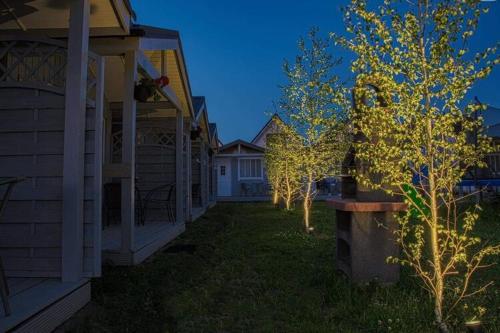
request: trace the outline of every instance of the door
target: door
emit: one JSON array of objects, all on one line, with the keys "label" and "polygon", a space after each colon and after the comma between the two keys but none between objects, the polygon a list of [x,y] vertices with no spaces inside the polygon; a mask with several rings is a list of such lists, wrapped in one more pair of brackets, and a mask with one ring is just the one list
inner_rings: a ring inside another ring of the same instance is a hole
[{"label": "door", "polygon": [[217,173],[218,192],[218,196],[231,196],[231,166],[230,159],[219,159],[217,169],[218,175]]}]

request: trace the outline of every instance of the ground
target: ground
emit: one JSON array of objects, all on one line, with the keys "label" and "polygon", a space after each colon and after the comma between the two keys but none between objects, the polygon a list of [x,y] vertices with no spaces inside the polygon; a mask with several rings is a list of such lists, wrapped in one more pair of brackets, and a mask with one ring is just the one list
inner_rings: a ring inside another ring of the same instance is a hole
[{"label": "ground", "polygon": [[[432,321],[432,302],[409,271],[403,270],[401,281],[396,286],[382,287],[375,284],[354,287],[342,274],[336,272],[334,264],[334,212],[323,203],[315,203],[313,218],[315,230],[311,235],[303,234],[300,211],[289,213],[273,208],[269,203],[249,204],[235,204],[223,203],[210,210],[205,216],[188,226],[186,232],[166,249],[144,264],[133,268],[108,267],[104,269],[103,278],[93,281],[93,302],[72,324],[64,327],[69,332],[340,332],[435,332]],[[500,332],[498,288],[492,287],[488,293],[478,298],[478,302],[488,309],[483,319],[491,332]],[[498,231],[499,209],[487,208],[478,228],[483,237],[499,242]],[[498,279],[500,271],[497,267],[480,276],[482,280]]]}]

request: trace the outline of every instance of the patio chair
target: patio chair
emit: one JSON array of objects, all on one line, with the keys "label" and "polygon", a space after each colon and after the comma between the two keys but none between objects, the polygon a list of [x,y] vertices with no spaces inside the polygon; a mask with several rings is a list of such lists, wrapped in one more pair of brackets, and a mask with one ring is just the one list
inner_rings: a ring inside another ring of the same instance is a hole
[{"label": "patio chair", "polygon": [[241,195],[246,196],[248,196],[249,192],[249,187],[247,183],[241,183],[240,186],[240,191]]},{"label": "patio chair", "polygon": [[191,193],[193,204],[196,199],[196,204],[197,206],[201,206],[201,184],[192,184],[192,189]]},{"label": "patio chair", "polygon": [[[104,185],[104,198],[103,203],[104,207],[104,211],[106,215],[106,226],[109,226],[111,221],[114,220],[117,225],[121,222],[121,183],[108,183]],[[136,209],[137,219],[139,224],[144,225],[145,221],[144,216],[143,201],[141,197],[140,191],[136,183],[135,189]]]},{"label": "patio chair", "polygon": [[[15,185],[27,179],[26,177],[19,177],[15,178],[8,178],[0,179],[0,187],[7,186],[7,188],[4,193],[2,199],[0,203],[0,220],[2,216],[9,199],[11,195]],[[0,256],[0,292],[4,309],[5,315],[8,316],[11,314],[11,310],[8,297],[9,297],[9,291],[2,260]]]},{"label": "patio chair", "polygon": [[144,203],[143,207],[144,211],[144,219],[147,219],[148,210],[151,204],[159,204],[161,208],[163,208],[166,213],[168,222],[175,223],[175,216],[172,202],[173,198],[173,194],[175,191],[175,183],[158,186],[147,193],[144,199]]}]

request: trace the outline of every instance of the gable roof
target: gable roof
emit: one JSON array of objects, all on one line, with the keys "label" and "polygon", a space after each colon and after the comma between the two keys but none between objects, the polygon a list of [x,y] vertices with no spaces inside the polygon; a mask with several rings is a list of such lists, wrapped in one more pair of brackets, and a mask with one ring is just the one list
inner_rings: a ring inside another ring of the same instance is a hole
[{"label": "gable roof", "polygon": [[[194,116],[194,107],[192,103],[192,94],[190,82],[186,63],[181,39],[179,31],[139,24],[133,24],[130,29],[130,37],[138,37],[144,39],[145,42],[140,43],[144,50],[152,50],[156,51],[161,50],[170,50],[175,51],[175,55],[171,60],[170,58],[166,61],[167,65],[173,61],[177,66],[179,72],[182,89],[180,88],[185,96],[186,107],[188,108],[192,116]],[[170,84],[173,85],[173,81],[169,74]],[[165,57],[169,57],[168,53]]]},{"label": "gable roof", "polygon": [[500,138],[500,123],[497,124],[489,127],[488,127],[487,131],[487,135],[493,138]]},{"label": "gable roof", "polygon": [[219,151],[222,152],[222,151],[235,146],[239,145],[247,147],[258,151],[264,153],[265,151],[266,150],[262,147],[258,146],[246,141],[239,139],[238,139],[231,142],[220,147]]},{"label": "gable roof", "polygon": [[206,111],[206,107],[205,98],[204,96],[193,96],[192,99],[193,99],[193,103],[195,119],[197,121],[203,112]]},{"label": "gable roof", "polygon": [[485,127],[486,126],[494,126],[500,124],[500,109],[495,107],[489,106],[487,106],[486,110],[482,111],[481,114],[484,120]]},{"label": "gable roof", "polygon": [[213,140],[214,137],[217,133],[217,127],[216,123],[209,123],[209,130],[210,136]]},{"label": "gable roof", "polygon": [[272,126],[275,121],[278,121],[283,122],[279,115],[276,113],[273,114],[273,115],[267,122],[263,127],[253,139],[250,143],[255,144],[268,129]]}]

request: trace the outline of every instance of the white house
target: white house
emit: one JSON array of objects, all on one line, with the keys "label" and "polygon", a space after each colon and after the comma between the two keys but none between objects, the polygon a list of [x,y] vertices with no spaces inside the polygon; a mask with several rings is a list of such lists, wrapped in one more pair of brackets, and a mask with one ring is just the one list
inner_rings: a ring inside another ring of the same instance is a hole
[{"label": "white house", "polygon": [[250,142],[242,140],[236,140],[220,147],[216,156],[217,166],[217,195],[218,201],[263,201],[268,200],[270,195],[269,186],[266,175],[264,158],[267,136],[278,131],[278,122],[282,120],[275,113],[257,134],[254,139]]},{"label": "white house", "polygon": [[[179,33],[175,31],[133,24],[134,14],[128,0],[21,1],[5,0],[0,2],[0,171],[0,178],[24,176],[28,179],[16,186],[0,220],[0,251],[10,296],[4,299],[9,315],[0,307],[0,331],[50,332],[90,300],[90,278],[100,276],[102,262],[120,265],[138,264],[183,231],[192,214],[191,135],[194,127],[203,126],[209,134],[208,115],[197,120]],[[145,85],[154,83],[153,96],[138,94],[141,79]],[[209,198],[209,172],[205,170],[206,198]],[[205,135],[203,145],[214,148],[210,135]],[[0,187],[0,196],[6,190]]]}]

